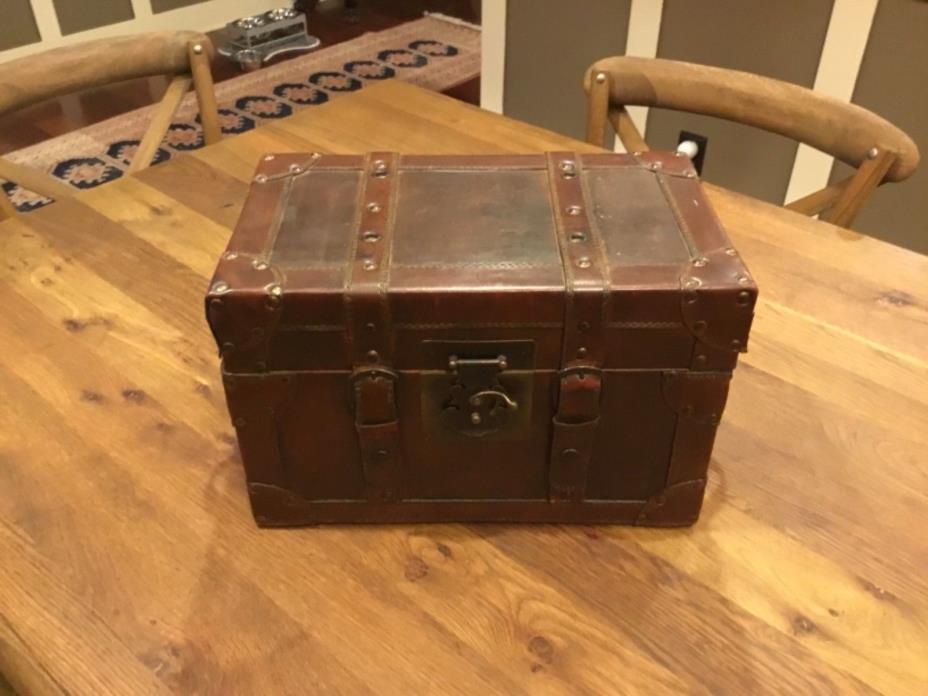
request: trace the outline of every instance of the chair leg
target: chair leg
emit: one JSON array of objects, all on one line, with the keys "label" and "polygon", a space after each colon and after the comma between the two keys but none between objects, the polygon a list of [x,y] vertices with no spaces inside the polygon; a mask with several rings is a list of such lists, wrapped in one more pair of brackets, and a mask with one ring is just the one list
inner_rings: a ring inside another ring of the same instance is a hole
[{"label": "chair leg", "polygon": [[644,152],[649,151],[649,147],[640,133],[624,106],[610,108],[608,111],[608,117],[615,131],[627,152]]},{"label": "chair leg", "polygon": [[17,214],[17,210],[10,199],[4,191],[0,190],[0,221],[10,218]]},{"label": "chair leg", "polygon": [[128,173],[133,173],[141,170],[149,166],[171,124],[171,120],[190,86],[191,78],[184,75],[177,75],[169,85],[162,100],[157,106],[148,128],[142,139],[128,168]]},{"label": "chair leg", "polygon": [[195,92],[197,97],[205,143],[212,144],[221,140],[222,134],[218,114],[218,110],[208,56],[207,48],[199,43],[191,43],[188,47],[188,51]]},{"label": "chair leg", "polygon": [[817,191],[795,200],[783,206],[787,209],[792,210],[801,214],[811,216],[819,215],[823,211],[832,206],[837,199],[853,179],[853,175],[833,184],[825,187]]},{"label": "chair leg", "polygon": [[587,103],[586,141],[601,148],[604,144],[610,91],[610,79],[607,73],[600,72],[592,74]]},{"label": "chair leg", "polygon": [[838,226],[848,228],[853,222],[865,202],[870,195],[882,181],[886,173],[897,159],[895,153],[875,148],[870,152],[871,156],[863,162],[854,176],[838,197],[835,203],[819,218]]},{"label": "chair leg", "polygon": [[0,178],[17,183],[23,188],[57,200],[74,196],[79,191],[63,181],[43,172],[14,162],[0,156]]}]

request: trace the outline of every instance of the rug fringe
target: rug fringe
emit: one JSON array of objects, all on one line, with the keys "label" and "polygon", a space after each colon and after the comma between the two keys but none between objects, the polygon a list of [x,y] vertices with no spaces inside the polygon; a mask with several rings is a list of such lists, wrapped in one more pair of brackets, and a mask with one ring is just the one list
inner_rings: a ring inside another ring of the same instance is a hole
[{"label": "rug fringe", "polygon": [[436,12],[425,11],[422,15],[450,23],[470,28],[481,32],[481,26],[456,17]]}]

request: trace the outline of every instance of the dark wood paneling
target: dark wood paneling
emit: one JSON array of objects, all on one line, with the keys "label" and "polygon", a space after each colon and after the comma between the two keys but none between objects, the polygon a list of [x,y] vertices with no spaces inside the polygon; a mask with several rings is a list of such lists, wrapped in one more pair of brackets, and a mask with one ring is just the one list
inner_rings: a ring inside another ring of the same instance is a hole
[{"label": "dark wood paneling", "polygon": [[[151,0],[151,5],[153,13],[159,13],[197,4],[206,0]],[[282,2],[281,6],[288,4],[283,2]]]},{"label": "dark wood paneling", "polygon": [[0,9],[0,50],[5,50],[33,43],[41,40],[29,0],[2,0],[2,9]]},{"label": "dark wood paneling", "polygon": [[[658,53],[659,57],[731,68],[769,76],[810,87],[814,81],[832,6],[832,0],[700,0],[665,0]],[[708,181],[778,204],[783,203],[797,148],[796,142],[766,132],[713,118],[652,109],[649,115],[646,139],[653,148],[675,148],[681,129],[707,135],[709,141],[703,175]]]},{"label": "dark wood paneling", "polygon": [[508,115],[575,137],[583,138],[585,133],[585,101],[581,83],[584,72],[591,63],[600,58],[624,53],[626,41],[630,0],[585,0],[581,3],[558,0],[509,0],[507,7],[507,21],[504,112]]},{"label": "dark wood paneling", "polygon": [[[878,7],[852,101],[878,113],[906,131],[918,144],[923,160],[920,170],[905,182],[883,186],[874,193],[853,225],[855,229],[923,253],[928,253],[928,166],[923,162],[928,150],[928,32],[928,3],[914,0],[882,0]],[[851,174],[851,168],[838,162],[832,171],[832,182]]]},{"label": "dark wood paneling", "polygon": [[96,0],[53,0],[54,7],[62,34],[67,35],[99,27],[133,19],[134,15],[130,0],[107,0],[103,2]]}]

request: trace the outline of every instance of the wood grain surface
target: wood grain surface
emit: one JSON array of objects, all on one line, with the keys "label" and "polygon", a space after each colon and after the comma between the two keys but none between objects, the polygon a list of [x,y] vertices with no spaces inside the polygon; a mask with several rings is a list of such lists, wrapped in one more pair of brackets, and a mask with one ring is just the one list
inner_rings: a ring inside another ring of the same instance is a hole
[{"label": "wood grain surface", "polygon": [[928,258],[712,187],[711,199],[762,291],[750,350],[737,370],[714,454],[703,518],[692,529],[478,525],[351,527],[261,531],[254,526],[202,305],[207,279],[231,232],[258,156],[267,152],[396,150],[407,153],[525,152],[592,147],[398,82],[387,82],[0,224],[0,671],[25,694],[252,694],[785,693],[924,694],[928,680],[928,309]]}]

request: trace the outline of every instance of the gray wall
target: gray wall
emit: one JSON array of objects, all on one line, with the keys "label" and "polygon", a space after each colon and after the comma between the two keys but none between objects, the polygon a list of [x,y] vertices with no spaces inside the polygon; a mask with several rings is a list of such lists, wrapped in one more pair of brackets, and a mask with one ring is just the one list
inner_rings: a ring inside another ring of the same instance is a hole
[{"label": "gray wall", "polygon": [[508,0],[505,69],[504,113],[580,139],[585,137],[585,113],[584,94],[581,83],[584,72],[591,63],[600,58],[624,53],[628,27],[630,0],[583,0],[579,2],[566,2],[562,0]]},{"label": "gray wall", "polygon": [[29,0],[1,0],[3,5],[0,11],[0,51],[40,41],[40,36]]},{"label": "gray wall", "polygon": [[[630,1],[508,0],[504,102],[504,113],[576,137],[584,138],[585,106],[580,80],[587,66],[599,57],[624,54]],[[812,87],[833,5],[831,0],[664,0],[657,56],[749,71]],[[911,134],[924,155],[928,155],[928,3],[924,0],[880,0],[852,101],[879,113]],[[762,131],[706,117],[653,109],[649,112],[647,139],[653,148],[674,148],[680,129],[694,131],[710,137],[703,177],[713,183],[782,205],[793,167],[797,143]],[[915,177],[901,184],[887,184],[875,193],[854,225],[855,229],[928,254],[928,162]],[[836,165],[832,179],[848,175],[848,168]]]},{"label": "gray wall", "polygon": [[104,1],[96,0],[52,0],[55,9],[62,35],[67,35],[90,29],[133,19],[134,15],[130,0],[108,0]]},{"label": "gray wall", "polygon": [[[883,0],[878,7],[852,101],[880,114],[904,130],[916,141],[922,156],[921,168],[910,179],[898,184],[889,183],[879,188],[866,204],[854,225],[855,229],[928,254],[928,3],[917,0]],[[851,168],[838,162],[832,171],[832,182],[852,174]]]},{"label": "gray wall", "polygon": [[[130,0],[51,0],[63,36],[133,19],[134,15]],[[0,0],[0,51],[40,42],[41,37],[36,24],[30,0]],[[206,0],[148,0],[154,14],[203,2]],[[217,26],[222,25],[225,20],[217,20]],[[284,5],[289,4],[282,0],[279,4]],[[189,27],[176,27],[180,29]]]},{"label": "gray wall", "polygon": [[[812,87],[831,11],[832,0],[778,0],[774,2],[739,0],[665,0],[657,57],[699,63],[746,71]],[[795,141],[753,128],[709,117],[652,108],[649,113],[647,139],[652,148],[675,149],[681,129],[709,137],[703,174],[707,180],[776,204],[783,203],[798,145]]]}]

